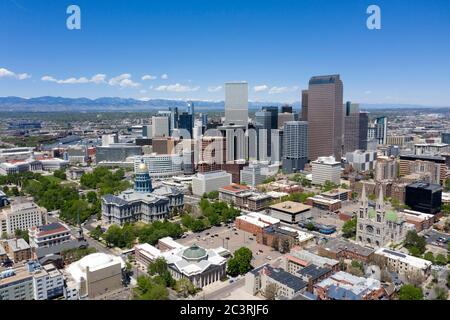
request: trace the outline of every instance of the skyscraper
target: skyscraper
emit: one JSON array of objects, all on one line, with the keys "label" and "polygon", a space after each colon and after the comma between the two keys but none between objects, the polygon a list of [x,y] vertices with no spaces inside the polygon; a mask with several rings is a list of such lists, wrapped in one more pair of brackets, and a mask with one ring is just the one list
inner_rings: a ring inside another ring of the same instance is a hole
[{"label": "skyscraper", "polygon": [[309,158],[314,160],[322,156],[329,156],[334,155],[338,161],[341,157],[342,153],[343,119],[343,84],[339,75],[328,75],[326,76],[320,76],[312,77],[309,82],[307,116],[308,120]]},{"label": "skyscraper", "polygon": [[262,111],[266,111],[271,113],[271,122],[270,129],[277,129],[278,127],[278,116],[279,108],[275,106],[265,106],[267,107],[262,107]]},{"label": "skyscraper", "polygon": [[387,142],[387,118],[383,116],[381,117],[377,117],[375,120],[375,137],[378,143],[378,144],[385,145]]},{"label": "skyscraper", "polygon": [[358,148],[361,150],[368,150],[368,133],[369,117],[369,113],[367,112],[361,112],[360,110],[359,116],[360,120],[359,121],[359,144]]},{"label": "skyscraper", "polygon": [[181,134],[185,140],[186,138],[192,139],[193,135],[193,116],[187,112],[184,112],[179,115],[178,123],[178,127],[179,129],[183,129],[189,132],[190,137],[184,137],[183,134]]},{"label": "skyscraper", "polygon": [[302,99],[301,103],[302,107],[301,108],[301,121],[308,121],[308,90],[302,90]]},{"label": "skyscraper", "polygon": [[234,82],[232,83],[225,83],[225,125],[229,125],[231,124],[248,126],[248,82]]},{"label": "skyscraper", "polygon": [[293,113],[293,107],[289,105],[283,105],[281,108],[281,113]]},{"label": "skyscraper", "polygon": [[283,170],[287,173],[291,173],[303,170],[305,165],[308,160],[308,123],[304,121],[290,121],[284,123],[283,144],[283,157],[282,162]]},{"label": "skyscraper", "polygon": [[344,120],[344,153],[351,152],[359,149],[360,120],[359,111],[359,104],[355,104],[350,102],[346,102],[344,106],[345,111]]},{"label": "skyscraper", "polygon": [[268,160],[271,154],[270,149],[271,144],[272,114],[271,112],[262,110],[264,111],[259,111],[255,113],[255,125],[257,133],[257,160]]}]

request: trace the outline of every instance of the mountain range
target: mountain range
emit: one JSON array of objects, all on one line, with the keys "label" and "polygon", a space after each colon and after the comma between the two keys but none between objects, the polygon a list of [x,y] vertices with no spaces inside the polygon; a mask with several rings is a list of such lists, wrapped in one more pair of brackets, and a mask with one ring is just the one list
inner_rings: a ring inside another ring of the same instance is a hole
[{"label": "mountain range", "polygon": [[[108,97],[104,97],[95,99],[83,98],[70,98],[47,96],[32,98],[11,97],[0,97],[0,111],[31,112],[81,111],[152,111],[158,109],[167,109],[170,107],[177,107],[182,110],[187,106],[187,101],[183,100],[153,99],[144,101],[130,98]],[[413,109],[436,108],[438,107],[408,104],[366,104],[362,103],[360,108],[365,110],[374,109]],[[224,107],[224,101],[211,101],[193,100],[196,111],[223,111]],[[280,102],[263,102],[253,101],[249,103],[249,110],[256,110],[263,106],[281,106],[285,104]],[[300,109],[300,102],[295,102],[292,106],[296,109]]]}]

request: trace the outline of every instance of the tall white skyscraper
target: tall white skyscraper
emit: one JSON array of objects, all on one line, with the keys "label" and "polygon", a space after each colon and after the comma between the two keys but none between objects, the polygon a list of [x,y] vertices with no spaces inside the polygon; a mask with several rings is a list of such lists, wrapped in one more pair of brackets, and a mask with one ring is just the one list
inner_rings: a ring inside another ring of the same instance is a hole
[{"label": "tall white skyscraper", "polygon": [[152,136],[155,137],[169,137],[169,117],[165,116],[153,116],[152,119]]},{"label": "tall white skyscraper", "polygon": [[225,124],[228,125],[232,124],[237,125],[242,125],[247,126],[248,122],[248,82],[234,82],[232,83],[225,83]]}]

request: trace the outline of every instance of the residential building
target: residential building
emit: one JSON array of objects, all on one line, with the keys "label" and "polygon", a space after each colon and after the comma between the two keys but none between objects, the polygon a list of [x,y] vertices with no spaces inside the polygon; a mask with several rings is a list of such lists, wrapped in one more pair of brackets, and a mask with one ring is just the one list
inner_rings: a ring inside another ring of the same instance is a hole
[{"label": "residential building", "polygon": [[248,82],[230,82],[225,84],[225,124],[228,125],[232,124],[235,125],[241,125],[247,127],[248,123]]},{"label": "residential building", "polygon": [[298,269],[295,275],[299,277],[308,284],[308,288],[307,290],[312,293],[314,290],[314,285],[323,280],[327,278],[333,274],[333,270],[330,268],[326,267],[322,267],[312,264],[309,265],[299,270]]},{"label": "residential building", "polygon": [[310,265],[318,266],[324,268],[328,268],[338,272],[339,268],[339,261],[334,259],[329,258],[320,256],[298,247],[299,248],[292,248],[290,252],[285,255],[285,270],[293,274],[296,274],[298,270],[302,269]]},{"label": "residential building", "polygon": [[389,269],[399,274],[411,273],[419,273],[423,276],[427,277],[431,272],[432,262],[397,251],[385,248],[380,248],[374,253],[383,259]]},{"label": "residential building", "polygon": [[223,187],[230,185],[232,182],[232,175],[224,171],[211,171],[213,172],[198,173],[192,179],[192,191],[194,195],[201,196],[205,193],[208,193],[212,191],[216,191]]},{"label": "residential building", "polygon": [[340,162],[337,162],[333,156],[328,157],[320,157],[316,160],[311,162],[312,168],[312,184],[319,185],[324,185],[328,181],[337,185],[341,184],[340,183],[341,171],[341,166]]},{"label": "residential building", "polygon": [[318,254],[322,256],[330,258],[336,260],[344,259],[348,259],[355,260],[363,262],[367,262],[373,257],[374,251],[373,249],[359,245],[349,241],[338,239],[330,239],[327,243],[319,247]]},{"label": "residential building", "polygon": [[280,268],[275,268],[267,264],[265,264],[247,273],[245,277],[245,291],[253,295],[260,293],[264,295],[267,286],[273,284],[277,290],[275,294],[275,299],[292,299],[307,290],[307,283],[300,278]]},{"label": "residential building", "polygon": [[414,173],[429,173],[431,178],[430,183],[434,183],[438,184],[444,182],[447,172],[447,167],[445,162],[445,158],[440,156],[416,155],[400,155],[399,168],[399,175],[402,176],[408,175]]},{"label": "residential building", "polygon": [[342,271],[336,273],[318,283],[314,287],[314,292],[320,300],[380,300],[382,299],[387,295],[379,280],[371,278],[358,277]]},{"label": "residential building", "polygon": [[377,157],[377,161],[375,167],[375,177],[374,177],[376,181],[393,180],[395,180],[398,176],[398,168],[399,168],[397,160],[393,157]]},{"label": "residential building", "polygon": [[296,202],[290,201],[287,201],[279,203],[270,206],[270,215],[275,218],[279,219],[284,222],[292,224],[297,223],[301,220],[310,215],[311,206]]},{"label": "residential building", "polygon": [[342,154],[343,134],[343,84],[339,75],[329,75],[325,76],[320,76],[312,77],[309,82],[308,97],[308,147],[309,159],[315,159],[326,156],[333,155],[336,159],[340,160]]},{"label": "residential building", "polygon": [[442,204],[442,194],[443,188],[438,184],[434,184],[419,182],[417,182],[406,186],[405,200],[405,204],[413,210],[425,213],[436,214],[440,212]]},{"label": "residential building", "polygon": [[47,209],[40,207],[35,203],[27,200],[23,202],[20,200],[13,202],[10,207],[6,208],[0,212],[0,229],[2,234],[5,233],[8,235],[14,235],[16,230],[27,230],[32,227],[36,226],[40,226],[46,223],[47,217]]},{"label": "residential building", "polygon": [[15,239],[10,239],[3,241],[3,247],[11,260],[16,263],[18,262],[30,260],[31,258],[31,251],[30,246],[24,239],[20,238],[13,238]]},{"label": "residential building", "polygon": [[286,173],[291,173],[300,171],[304,170],[305,165],[308,160],[308,123],[303,121],[290,121],[284,123],[283,142],[283,157],[282,161],[283,169]]}]

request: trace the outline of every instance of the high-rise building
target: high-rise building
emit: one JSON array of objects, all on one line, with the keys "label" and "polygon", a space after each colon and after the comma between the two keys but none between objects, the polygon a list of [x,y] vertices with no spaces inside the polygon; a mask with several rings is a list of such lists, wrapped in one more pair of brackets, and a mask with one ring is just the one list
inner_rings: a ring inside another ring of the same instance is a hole
[{"label": "high-rise building", "polygon": [[102,135],[102,146],[109,146],[111,144],[118,143],[118,135],[116,134],[109,134],[105,135]]},{"label": "high-rise building", "polygon": [[442,143],[446,144],[450,144],[450,132],[443,132],[442,135]]},{"label": "high-rise building", "polygon": [[284,127],[285,122],[291,121],[295,121],[295,118],[294,113],[290,113],[286,112],[284,113],[280,113],[278,116],[278,128],[281,129]]},{"label": "high-rise building", "polygon": [[9,235],[14,235],[16,230],[27,230],[32,227],[36,226],[40,226],[46,223],[47,217],[47,211],[45,208],[39,207],[36,203],[29,201],[25,202],[13,202],[11,206],[7,208],[0,212],[0,232]]},{"label": "high-rise building", "polygon": [[272,118],[273,114],[271,112],[263,110],[255,113],[255,125],[257,133],[257,159],[260,160],[264,160],[264,161],[269,159],[271,155],[271,140]]},{"label": "high-rise building", "polygon": [[189,137],[186,137],[183,135],[184,131],[180,132],[180,135],[185,139],[192,139],[193,135],[193,115],[188,113],[189,112],[184,112],[179,115],[178,128],[178,129],[182,129],[186,130],[189,134]]},{"label": "high-rise building", "polygon": [[308,121],[308,90],[302,90],[302,94],[301,109],[301,121]]},{"label": "high-rise building", "polygon": [[373,127],[374,133],[374,137],[377,141],[377,143],[383,145],[387,144],[387,118],[383,116],[384,117],[378,117],[374,120]]},{"label": "high-rise building", "polygon": [[170,110],[170,124],[171,132],[175,129],[179,128],[178,127],[178,116],[179,118],[178,112],[178,108],[176,107],[172,107],[168,110]]},{"label": "high-rise building", "polygon": [[406,186],[405,200],[405,204],[413,210],[425,213],[431,214],[435,214],[440,212],[442,203],[442,194],[443,188],[438,184],[434,184],[419,182]]},{"label": "high-rise building", "polygon": [[359,149],[360,139],[359,140],[360,128],[360,121],[359,108],[359,104],[355,104],[348,101],[344,106],[345,110],[344,119],[344,153],[352,152]]},{"label": "high-rise building", "polygon": [[340,183],[341,169],[341,164],[332,156],[328,157],[320,157],[316,160],[311,162],[312,170],[312,183],[316,185],[324,185],[328,181],[337,185],[341,184]]},{"label": "high-rise building", "polygon": [[326,76],[320,76],[312,77],[309,82],[308,99],[308,119],[309,159],[315,159],[319,157],[333,155],[339,161],[342,155],[343,117],[343,84],[339,75],[328,75]]},{"label": "high-rise building", "polygon": [[225,124],[228,125],[232,124],[237,125],[242,125],[247,127],[248,123],[248,82],[236,82],[232,83],[225,83]]},{"label": "high-rise building", "polygon": [[155,137],[166,137],[170,136],[169,125],[169,117],[165,116],[153,116],[152,119],[152,136]]},{"label": "high-rise building", "polygon": [[284,124],[283,141],[283,157],[282,162],[283,170],[288,173],[298,172],[304,169],[304,167],[308,160],[308,123],[304,121],[289,121]]},{"label": "high-rise building", "polygon": [[281,108],[281,113],[293,113],[293,107],[288,105],[283,105]]},{"label": "high-rise building", "polygon": [[369,113],[367,112],[361,112],[360,110],[359,115],[359,144],[358,149],[363,150],[368,150],[368,146],[367,145],[368,141],[368,137]]},{"label": "high-rise building", "polygon": [[271,122],[270,129],[277,129],[278,127],[278,118],[279,108],[275,106],[265,106],[267,107],[262,107],[262,111],[270,112],[271,114]]}]

